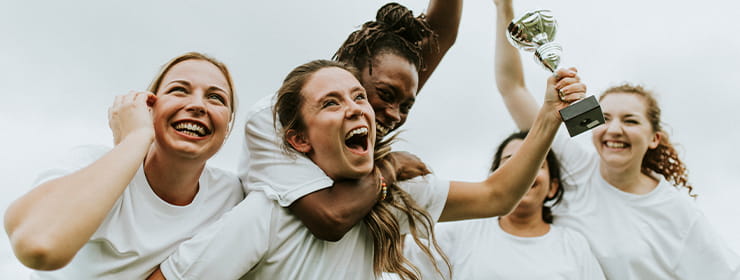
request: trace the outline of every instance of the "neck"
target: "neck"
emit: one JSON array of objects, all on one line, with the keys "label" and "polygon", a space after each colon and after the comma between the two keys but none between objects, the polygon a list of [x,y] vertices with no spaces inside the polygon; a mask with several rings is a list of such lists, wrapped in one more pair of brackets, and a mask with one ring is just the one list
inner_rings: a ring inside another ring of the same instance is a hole
[{"label": "neck", "polygon": [[530,211],[527,213],[517,213],[520,212],[525,212],[516,210],[508,215],[504,216],[499,219],[499,224],[504,231],[512,235],[520,237],[535,237],[542,236],[549,232],[551,226],[542,220],[542,209],[540,206],[538,211]]},{"label": "neck", "polygon": [[635,194],[646,194],[657,188],[658,180],[641,172],[641,165],[637,165],[626,168],[618,168],[610,167],[602,161],[600,167],[600,174],[609,184],[624,192]]},{"label": "neck", "polygon": [[171,204],[183,206],[191,203],[198,191],[199,187],[199,178],[205,166],[205,162],[197,160],[191,160],[168,156],[156,151],[154,144],[144,160],[144,172],[151,188],[158,197]]}]

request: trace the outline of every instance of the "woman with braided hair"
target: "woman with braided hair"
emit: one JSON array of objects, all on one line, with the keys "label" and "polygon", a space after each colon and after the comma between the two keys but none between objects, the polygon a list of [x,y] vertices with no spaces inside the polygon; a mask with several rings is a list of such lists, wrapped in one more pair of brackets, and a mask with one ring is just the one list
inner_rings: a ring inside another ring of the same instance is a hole
[{"label": "woman with braided hair", "polygon": [[[368,100],[375,111],[379,140],[404,123],[419,91],[455,40],[462,7],[462,1],[431,0],[427,9],[427,14],[416,17],[405,7],[396,3],[389,3],[379,8],[375,20],[364,23],[360,29],[351,33],[335,54],[335,60],[347,63],[361,72],[360,81],[367,92]],[[377,180],[370,175],[350,180],[332,180],[304,155],[285,156],[275,129],[281,127],[277,120],[273,126],[272,106],[276,103],[272,96],[266,96],[250,109],[245,126],[245,140],[238,170],[246,191],[261,191],[284,207],[288,207],[318,239],[336,241],[365,217],[377,202]],[[415,157],[406,153],[394,152],[390,156],[396,164],[399,179],[405,179],[428,173],[426,167]]]}]

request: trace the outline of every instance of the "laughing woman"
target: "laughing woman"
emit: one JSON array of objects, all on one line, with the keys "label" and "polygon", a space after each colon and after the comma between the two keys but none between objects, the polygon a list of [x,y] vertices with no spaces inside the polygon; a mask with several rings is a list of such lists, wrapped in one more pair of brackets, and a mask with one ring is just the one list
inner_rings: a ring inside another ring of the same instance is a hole
[{"label": "laughing woman", "polygon": [[[583,234],[590,244],[608,279],[740,279],[740,258],[723,243],[698,207],[689,197],[692,189],[687,180],[687,170],[668,138],[667,132],[662,129],[661,110],[653,94],[641,87],[626,84],[608,89],[599,98],[607,124],[592,129],[592,140],[596,153],[587,150],[564,136],[557,136],[552,148],[560,157],[564,173],[572,187],[567,189],[562,204],[554,209],[557,224],[572,228]],[[495,0],[497,8],[496,71],[497,85],[511,115],[520,129],[529,129],[538,111],[536,102],[525,86],[519,54],[507,41],[504,34],[508,23],[514,16],[510,0]],[[564,92],[571,91],[569,87],[563,87]]]},{"label": "laughing woman", "polygon": [[[374,279],[383,272],[397,273],[403,279],[419,279],[415,267],[402,254],[401,235],[408,232],[430,257],[438,248],[434,241],[432,227],[437,220],[455,220],[496,216],[508,213],[531,186],[561,121],[556,110],[568,104],[556,98],[555,77],[549,79],[546,101],[521,149],[528,152],[514,154],[507,163],[482,182],[470,183],[441,180],[431,174],[392,184],[393,178],[383,177],[381,173],[393,175],[390,160],[385,157],[386,143],[376,144],[375,114],[354,69],[343,63],[319,60],[299,66],[288,75],[278,93],[275,113],[282,125],[282,136],[285,147],[291,152],[305,155],[333,180],[358,178],[370,174],[375,178],[376,204],[365,222],[352,227],[338,242],[328,242],[315,238],[296,216],[260,191],[252,191],[246,199],[213,225],[183,244],[160,268],[168,279],[260,279]],[[575,78],[563,83],[583,91],[570,93],[566,98],[572,101],[581,98],[586,87],[578,81],[578,77],[562,73],[561,77]],[[424,242],[419,238],[429,238],[432,242]]]},{"label": "laughing woman", "polygon": [[[360,81],[367,92],[368,100],[375,112],[379,139],[404,124],[419,91],[455,40],[462,7],[462,0],[430,0],[426,15],[416,16],[407,8],[397,3],[388,3],[379,8],[375,19],[364,23],[360,29],[351,33],[336,53],[334,59],[350,64],[361,71]],[[247,191],[257,190],[265,192],[268,197],[289,208],[319,239],[337,241],[368,214],[376,202],[376,178],[369,174],[356,178],[331,179],[304,155],[285,156],[280,148],[281,136],[276,134],[272,119],[273,96],[266,96],[248,111],[245,127],[245,139],[239,167],[240,176]],[[402,179],[417,174],[429,173],[419,161],[395,152],[391,157],[396,161],[404,160],[403,171],[398,172]]]},{"label": "laughing woman", "polygon": [[87,146],[76,149],[54,168],[42,172],[37,181],[37,187],[14,202],[5,214],[5,227],[16,255],[23,264],[33,269],[57,271],[35,273],[33,278],[50,279],[144,279],[176,248],[177,244],[192,237],[194,233],[240,201],[243,195],[238,178],[234,175],[206,165],[206,161],[220,149],[228,133],[235,109],[232,81],[225,65],[200,53],[187,53],[172,60],[164,66],[147,91],[133,92],[116,98],[109,110],[109,122],[116,145],[112,148]]}]

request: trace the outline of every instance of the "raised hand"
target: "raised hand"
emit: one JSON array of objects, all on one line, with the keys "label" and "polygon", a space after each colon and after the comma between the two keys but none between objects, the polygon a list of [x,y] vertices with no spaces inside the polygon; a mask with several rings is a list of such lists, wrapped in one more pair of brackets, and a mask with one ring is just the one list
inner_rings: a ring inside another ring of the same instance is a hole
[{"label": "raised hand", "polygon": [[151,108],[157,99],[155,95],[150,92],[140,91],[132,91],[125,95],[116,96],[115,100],[108,111],[109,125],[113,133],[115,145],[119,144],[125,137],[134,133],[142,133],[153,140],[154,136],[153,118],[152,117]]}]

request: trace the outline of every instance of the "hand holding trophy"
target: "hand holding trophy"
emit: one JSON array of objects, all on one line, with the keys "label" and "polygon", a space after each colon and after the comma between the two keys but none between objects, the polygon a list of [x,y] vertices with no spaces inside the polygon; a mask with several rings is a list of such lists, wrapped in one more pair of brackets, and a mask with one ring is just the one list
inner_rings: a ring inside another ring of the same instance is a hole
[{"label": "hand holding trophy", "polygon": [[[520,17],[513,20],[508,27],[507,37],[512,45],[526,51],[534,52],[535,57],[538,62],[550,71],[554,73],[559,64],[562,51],[560,44],[553,42],[557,29],[557,23],[549,10],[537,10],[526,13]],[[599,125],[605,123],[602,111],[598,102],[594,96],[590,96],[586,98],[578,101],[559,111],[571,137],[575,136]]]}]

